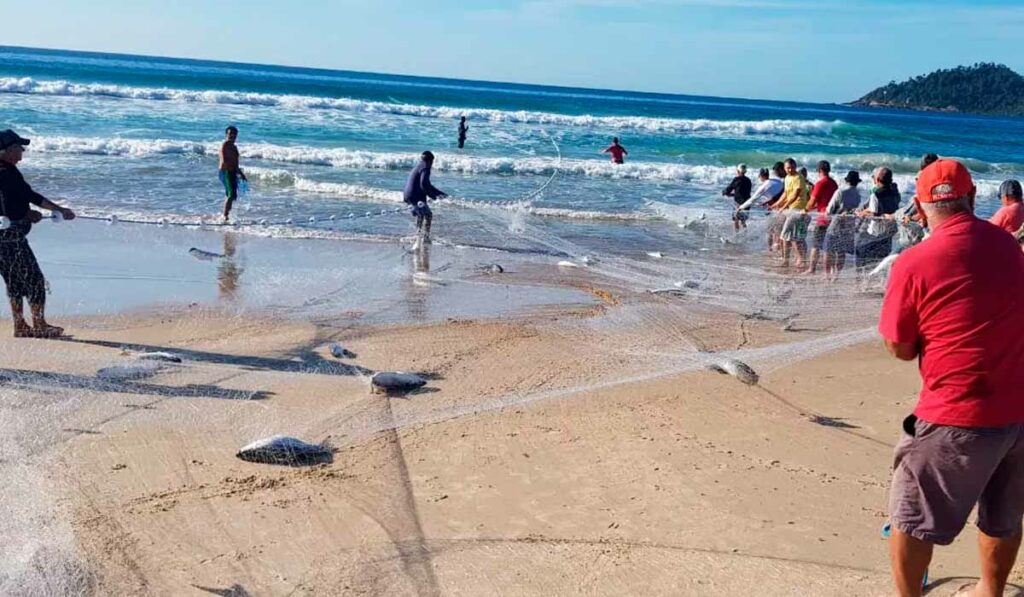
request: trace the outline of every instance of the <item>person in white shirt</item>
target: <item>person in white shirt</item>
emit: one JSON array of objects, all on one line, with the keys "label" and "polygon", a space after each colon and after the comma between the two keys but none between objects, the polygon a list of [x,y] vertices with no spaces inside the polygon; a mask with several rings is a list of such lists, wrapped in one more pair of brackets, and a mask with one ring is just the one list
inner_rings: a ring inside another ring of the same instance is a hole
[{"label": "person in white shirt", "polygon": [[[770,175],[768,169],[762,168],[759,172],[759,179],[760,183],[749,199],[736,208],[736,213],[749,209],[756,203],[763,207],[769,207],[780,198],[784,189],[784,166],[780,161],[774,165]],[[768,241],[769,251],[773,248],[775,238],[781,229],[781,222],[775,225],[776,218],[772,218],[769,223],[768,234]]]}]

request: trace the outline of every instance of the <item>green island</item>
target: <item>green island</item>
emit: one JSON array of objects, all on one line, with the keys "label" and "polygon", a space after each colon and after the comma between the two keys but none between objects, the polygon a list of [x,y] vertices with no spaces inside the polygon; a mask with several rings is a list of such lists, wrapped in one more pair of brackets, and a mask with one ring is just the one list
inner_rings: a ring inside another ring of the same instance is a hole
[{"label": "green island", "polygon": [[893,81],[850,103],[854,106],[869,107],[883,107],[930,111],[959,112],[1011,116],[1024,116],[1024,77],[1004,65],[992,63],[978,63],[973,65],[939,70],[912,78],[900,83]]}]

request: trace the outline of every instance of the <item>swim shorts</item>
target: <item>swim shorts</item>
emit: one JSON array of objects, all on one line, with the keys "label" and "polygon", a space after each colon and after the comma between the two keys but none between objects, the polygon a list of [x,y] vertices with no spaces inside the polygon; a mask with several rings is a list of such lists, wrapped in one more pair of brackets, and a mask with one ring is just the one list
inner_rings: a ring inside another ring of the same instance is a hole
[{"label": "swim shorts", "polygon": [[986,535],[997,538],[1017,537],[1021,535],[1024,512],[1024,424],[990,428],[966,428],[931,424],[912,415],[903,422],[904,431],[895,451],[895,461],[889,505],[890,521],[895,528],[916,539],[939,545],[949,545],[963,529],[974,506],[978,506],[977,527]]},{"label": "swim shorts", "polygon": [[801,241],[806,240],[808,224],[810,218],[805,214],[798,212],[786,216],[781,233],[781,239],[786,242],[795,241]]},{"label": "swim shorts", "polygon": [[0,231],[0,274],[6,286],[8,297],[14,299],[26,299],[32,304],[44,304],[46,296],[46,281],[25,235],[31,228],[31,224],[26,220],[12,222],[12,228]]},{"label": "swim shorts", "polygon": [[809,234],[811,239],[811,246],[816,249],[823,250],[826,236],[828,229],[828,224],[826,223],[816,222],[810,226]]},{"label": "swim shorts", "polygon": [[746,222],[749,217],[749,213],[747,210],[735,211],[732,218],[733,222]]},{"label": "swim shorts", "polygon": [[428,218],[432,217],[432,212],[428,205],[424,202],[421,202],[421,205],[417,205],[412,207],[411,211],[411,215],[415,217],[426,217]]},{"label": "swim shorts", "polygon": [[219,177],[224,187],[226,198],[233,201],[237,199],[238,189],[238,176],[236,172],[230,172],[221,170],[223,171],[219,171]]}]

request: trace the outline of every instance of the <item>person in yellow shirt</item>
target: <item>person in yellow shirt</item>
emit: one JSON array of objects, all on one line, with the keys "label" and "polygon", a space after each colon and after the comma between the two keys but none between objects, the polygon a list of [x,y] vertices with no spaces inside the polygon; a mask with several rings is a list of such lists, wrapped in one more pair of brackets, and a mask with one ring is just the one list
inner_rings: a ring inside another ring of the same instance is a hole
[{"label": "person in yellow shirt", "polygon": [[804,212],[810,197],[810,187],[805,177],[798,172],[796,161],[792,158],[788,158],[784,163],[786,174],[783,196],[773,209],[785,212],[785,222],[781,232],[783,267],[788,267],[791,248],[795,248],[797,253],[796,267],[802,269],[807,251],[806,242],[808,218]]}]

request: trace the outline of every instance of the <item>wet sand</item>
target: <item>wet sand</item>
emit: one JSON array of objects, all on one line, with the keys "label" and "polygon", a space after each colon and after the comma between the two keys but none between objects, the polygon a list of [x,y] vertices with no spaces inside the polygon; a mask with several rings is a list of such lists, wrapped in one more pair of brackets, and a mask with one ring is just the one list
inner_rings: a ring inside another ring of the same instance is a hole
[{"label": "wet sand", "polygon": [[[880,538],[892,452],[902,417],[911,409],[919,384],[915,368],[886,356],[869,327],[843,335],[781,331],[778,324],[691,305],[693,326],[671,330],[670,305],[655,297],[631,297],[575,272],[559,276],[577,302],[519,308],[496,316],[439,317],[399,323],[228,309],[209,294],[205,303],[66,319],[72,340],[15,340],[0,326],[7,459],[2,471],[6,495],[20,498],[18,513],[33,525],[7,529],[48,567],[50,586],[88,588],[97,594],[254,595],[624,595],[883,595],[889,591],[886,546]],[[293,468],[243,462],[233,456],[242,444],[277,433],[337,446],[332,464]],[[970,528],[953,547],[939,550],[931,574],[937,595],[949,595],[977,568]],[[184,357],[146,379],[122,382],[97,380],[97,368],[132,362],[136,353],[164,350]],[[430,380],[423,390],[401,397],[370,394],[369,375],[382,369],[421,372]],[[701,350],[739,356],[762,374],[756,387],[708,370]],[[339,361],[328,353],[330,343],[341,342],[357,356]],[[432,301],[445,287],[423,286]]]}]

